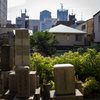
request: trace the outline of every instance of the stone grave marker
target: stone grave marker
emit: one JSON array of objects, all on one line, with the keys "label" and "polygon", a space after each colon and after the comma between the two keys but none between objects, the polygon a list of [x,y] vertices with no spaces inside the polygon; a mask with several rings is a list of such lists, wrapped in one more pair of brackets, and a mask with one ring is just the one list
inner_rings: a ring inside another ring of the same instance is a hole
[{"label": "stone grave marker", "polygon": [[3,44],[1,48],[1,70],[4,71],[10,71],[11,67],[10,69],[10,46],[6,44]]},{"label": "stone grave marker", "polygon": [[18,98],[28,98],[30,95],[30,80],[29,71],[30,71],[28,66],[20,66],[22,67],[18,67],[17,70],[17,94]]},{"label": "stone grave marker", "polygon": [[75,83],[74,70],[74,66],[70,64],[71,65],[62,64],[58,64],[60,65],[55,65],[54,68],[54,76],[55,84],[55,88],[56,92],[55,90],[56,95],[60,95],[71,94],[75,94]]},{"label": "stone grave marker", "polygon": [[[11,73],[10,73],[9,77],[10,81],[10,85],[9,84],[10,89],[5,93],[5,100],[22,100],[20,99],[25,100],[40,100],[40,87],[36,88],[36,71],[30,71],[29,53],[29,47],[30,49],[29,42],[29,36],[28,29],[17,29],[19,30],[15,30],[15,72]],[[13,83],[11,81],[14,81],[15,82],[14,86]]]},{"label": "stone grave marker", "polygon": [[51,90],[50,93],[50,100],[83,100],[83,96],[79,90],[77,89],[75,89],[75,79],[74,70],[74,66],[71,64],[58,64],[54,66],[54,76],[55,86],[55,90]]},{"label": "stone grave marker", "polygon": [[27,29],[23,30],[16,30],[15,37],[15,67],[17,68],[19,66],[30,66],[29,59],[29,34]]},{"label": "stone grave marker", "polygon": [[15,72],[13,72],[9,74],[9,83],[10,93],[17,93],[17,77]]},{"label": "stone grave marker", "polygon": [[11,47],[7,44],[3,44],[1,48],[1,68],[2,72],[1,70],[1,75],[4,77],[2,81],[4,82],[4,89],[8,89],[9,87],[9,73],[13,72],[11,71],[13,68],[13,55],[14,53],[13,48],[9,48]]}]

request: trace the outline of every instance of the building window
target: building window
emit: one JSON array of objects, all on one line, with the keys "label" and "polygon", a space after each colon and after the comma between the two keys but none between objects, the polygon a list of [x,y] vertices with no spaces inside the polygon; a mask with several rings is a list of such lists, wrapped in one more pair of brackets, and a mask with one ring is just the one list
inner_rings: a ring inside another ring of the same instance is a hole
[{"label": "building window", "polygon": [[84,30],[86,26],[84,24],[82,27],[82,30]]},{"label": "building window", "polygon": [[82,40],[81,35],[76,35],[76,41],[81,41]]},{"label": "building window", "polygon": [[98,18],[98,19],[100,23],[100,15]]},{"label": "building window", "polygon": [[69,40],[69,35],[67,35],[67,40]]}]

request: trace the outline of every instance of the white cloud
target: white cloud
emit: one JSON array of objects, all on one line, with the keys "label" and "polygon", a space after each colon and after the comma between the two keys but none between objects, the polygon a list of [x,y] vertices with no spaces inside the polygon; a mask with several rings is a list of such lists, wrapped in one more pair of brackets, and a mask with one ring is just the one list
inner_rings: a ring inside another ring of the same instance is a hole
[{"label": "white cloud", "polygon": [[8,8],[15,7],[16,6],[20,6],[26,3],[26,0],[8,0]]}]

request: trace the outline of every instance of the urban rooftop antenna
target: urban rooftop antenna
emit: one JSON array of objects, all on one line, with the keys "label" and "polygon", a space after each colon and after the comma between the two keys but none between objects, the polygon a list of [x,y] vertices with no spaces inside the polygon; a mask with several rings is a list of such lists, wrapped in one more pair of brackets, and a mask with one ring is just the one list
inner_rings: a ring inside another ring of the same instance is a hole
[{"label": "urban rooftop antenna", "polygon": [[72,11],[72,16],[73,14],[73,9]]},{"label": "urban rooftop antenna", "polygon": [[21,10],[21,15],[22,13],[22,8]]},{"label": "urban rooftop antenna", "polygon": [[61,2],[61,10],[63,10],[63,4]]},{"label": "urban rooftop antenna", "polygon": [[27,11],[25,8],[25,13],[26,15]]},{"label": "urban rooftop antenna", "polygon": [[81,13],[81,21],[83,16],[81,11]]}]

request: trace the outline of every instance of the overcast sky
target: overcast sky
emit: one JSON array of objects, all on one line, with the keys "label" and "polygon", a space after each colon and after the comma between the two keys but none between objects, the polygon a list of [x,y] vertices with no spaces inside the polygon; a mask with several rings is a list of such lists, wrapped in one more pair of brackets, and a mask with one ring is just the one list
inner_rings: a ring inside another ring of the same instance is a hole
[{"label": "overcast sky", "polygon": [[21,8],[23,13],[25,12],[25,7],[27,10],[27,14],[29,17],[29,19],[39,19],[40,17],[40,12],[44,10],[47,10],[51,12],[52,19],[53,18],[57,18],[57,9],[61,9],[61,3],[63,4],[63,8],[66,9],[68,9],[69,14],[71,14],[73,9],[73,13],[74,15],[75,13],[77,20],[81,20],[81,16],[82,14],[82,19],[85,20],[87,20],[93,17],[93,15],[99,11],[100,9],[100,0],[7,0],[8,4],[7,16],[7,20],[12,20],[12,23],[15,23],[16,17],[20,17],[21,15]]}]

